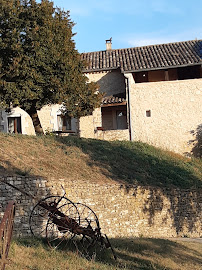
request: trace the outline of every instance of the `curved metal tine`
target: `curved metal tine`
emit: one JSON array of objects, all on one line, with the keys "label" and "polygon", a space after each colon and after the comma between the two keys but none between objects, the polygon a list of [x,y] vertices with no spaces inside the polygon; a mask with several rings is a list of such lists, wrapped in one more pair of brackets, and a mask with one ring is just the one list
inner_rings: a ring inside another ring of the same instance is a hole
[{"label": "curved metal tine", "polygon": [[74,239],[76,235],[75,233],[68,241],[66,241],[64,248],[68,247],[66,246],[69,245],[70,241],[73,241],[70,243],[74,242],[73,238]]},{"label": "curved metal tine", "polygon": [[[92,243],[90,243],[90,239],[85,236],[83,236],[83,237],[80,241],[80,242],[82,246],[82,252],[79,248],[77,244],[77,241],[73,241],[75,246],[77,250],[77,253],[78,251],[81,255],[83,257],[88,260],[91,260],[92,258],[90,254],[89,253],[89,248],[91,247]],[[84,240],[85,241],[87,242],[86,245],[88,244],[88,246],[85,246]]]},{"label": "curved metal tine", "polygon": [[[66,212],[70,210],[70,209],[74,209],[74,205],[70,203],[65,203],[67,204],[63,204],[61,207],[65,207],[67,205],[69,206],[68,209],[65,210],[65,213],[63,211],[63,214],[66,214]],[[75,214],[73,212],[72,211],[71,215]],[[60,207],[58,208],[60,209]],[[68,216],[69,216],[69,215],[68,214]]]},{"label": "curved metal tine", "polygon": [[[87,217],[85,217],[85,221],[92,213],[93,215],[93,212],[91,210],[84,206],[84,207],[81,213],[79,211],[80,216],[82,216],[83,215],[85,210],[87,209],[88,213],[89,213]],[[82,220],[82,219],[81,218],[81,220]],[[84,220],[84,219],[83,218],[83,220]]]},{"label": "curved metal tine", "polygon": [[[40,218],[43,218],[47,215],[48,211],[44,209],[43,215],[40,213],[42,213],[42,209],[38,211],[36,210],[32,218],[33,225],[34,223],[36,227],[37,226],[37,222],[38,222]],[[42,228],[39,233],[39,235],[43,235],[42,234],[46,229],[46,225],[44,229],[43,228],[41,225]]]},{"label": "curved metal tine", "polygon": [[[90,238],[89,238],[85,236],[84,236],[85,239],[88,243],[87,249],[88,249],[93,246],[93,243],[96,242],[96,239],[92,238],[94,239]],[[91,242],[91,240],[92,240],[92,241]]]},{"label": "curved metal tine", "polygon": [[80,216],[83,215],[85,208],[84,206],[83,209],[81,213],[80,212]]},{"label": "curved metal tine", "polygon": [[64,238],[62,238],[62,240],[53,248],[56,249],[57,249],[60,244],[64,241]]},{"label": "curved metal tine", "polygon": [[57,201],[57,206],[59,204],[61,200],[65,197],[66,193],[66,192],[63,186],[61,184],[61,187],[64,193],[60,198],[58,202]]},{"label": "curved metal tine", "polygon": [[114,259],[117,260],[117,257],[115,252],[109,240],[109,239],[105,233],[105,238],[107,241],[112,252]]},{"label": "curved metal tine", "polygon": [[[64,226],[59,225],[60,228],[63,229],[64,229],[65,233],[67,232],[71,233],[70,229],[66,226],[65,225],[63,222]],[[51,223],[51,227],[52,229],[55,225],[57,228],[57,224]],[[49,224],[50,224],[50,223],[49,222]],[[47,223],[47,225],[48,225],[48,224]],[[63,233],[63,232],[62,231],[62,233]]]},{"label": "curved metal tine", "polygon": [[[83,254],[81,250],[79,248],[77,242],[78,244],[78,240],[73,240],[73,244],[75,245],[77,251],[81,256],[85,258],[85,254]],[[82,244],[82,248],[85,249],[83,245]],[[83,239],[83,238],[82,237],[82,239]],[[81,239],[81,241],[82,241],[82,240]],[[86,251],[85,250],[85,252],[86,252]]]},{"label": "curved metal tine", "polygon": [[[55,247],[54,245],[55,250],[62,242],[66,240],[66,242],[68,242],[66,237],[65,236],[64,234],[61,238],[61,240]],[[58,232],[57,231],[57,236],[56,236],[52,239],[48,239],[49,244],[50,243],[53,242],[58,239],[60,239]],[[71,238],[71,232],[65,227],[64,226],[65,232],[66,234],[67,232],[70,236]],[[52,228],[53,228],[55,224],[51,224]],[[64,245],[66,246],[67,244],[67,243]],[[70,237],[69,241],[71,239]]]},{"label": "curved metal tine", "polygon": [[[50,212],[44,208],[41,206],[40,205],[41,209],[35,210],[34,211],[34,215],[38,217],[38,216],[43,217],[48,213]],[[44,214],[41,214],[42,213]]]},{"label": "curved metal tine", "polygon": [[[48,242],[50,243],[58,239],[59,238],[58,233],[57,231],[57,237],[56,235],[53,239],[50,237],[47,238]],[[51,228],[51,229],[55,230],[54,229],[55,224],[51,223],[47,224],[46,229],[47,232],[47,226],[49,225]],[[54,235],[54,231],[50,234]],[[50,233],[50,230],[49,231]]]},{"label": "curved metal tine", "polygon": [[92,213],[93,215],[93,212],[90,212],[89,214],[85,219],[89,218]]},{"label": "curved metal tine", "polygon": [[[42,227],[40,231],[39,230],[39,234],[38,232],[37,235],[35,235],[35,232],[34,234],[33,229],[32,227],[32,232],[34,235],[34,236],[41,235],[42,235],[42,234],[46,229],[46,225],[44,229],[43,228],[41,225],[40,227]],[[31,227],[35,226],[38,228],[39,228],[39,226],[37,227],[37,223],[38,221],[37,219],[34,223],[32,219],[33,226]]]},{"label": "curved metal tine", "polygon": [[51,238],[47,241],[52,242],[58,239],[59,237],[58,236],[52,239],[53,238]]},{"label": "curved metal tine", "polygon": [[55,224],[51,222],[50,224],[48,220],[48,222],[46,226],[46,228],[46,232],[48,227],[47,226],[52,226],[51,227],[52,229],[54,225],[55,227]]},{"label": "curved metal tine", "polygon": [[47,229],[45,228],[40,231],[39,235],[43,235],[41,234]]},{"label": "curved metal tine", "polygon": [[47,213],[43,215],[39,214],[38,213],[38,217],[44,218],[47,214],[48,212]]}]

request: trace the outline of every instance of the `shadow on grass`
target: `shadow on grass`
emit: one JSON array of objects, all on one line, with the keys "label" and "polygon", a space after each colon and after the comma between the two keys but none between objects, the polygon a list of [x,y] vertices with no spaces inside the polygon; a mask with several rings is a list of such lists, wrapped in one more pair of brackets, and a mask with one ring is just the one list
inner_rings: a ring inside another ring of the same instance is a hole
[{"label": "shadow on grass", "polygon": [[[92,139],[80,139],[76,137],[56,137],[57,140],[64,145],[77,147],[90,157],[90,166],[96,165],[101,169],[103,174],[120,183],[120,189],[123,188],[128,192],[132,191],[134,197],[137,195],[137,188],[142,185],[142,192],[148,192],[149,196],[145,201],[143,211],[149,213],[149,224],[152,225],[156,214],[162,212],[165,196],[170,202],[170,209],[168,209],[173,221],[173,225],[176,229],[176,234],[180,234],[185,223],[187,223],[189,232],[196,230],[195,224],[201,212],[200,198],[200,194],[202,186],[202,160],[190,159],[164,151],[140,142],[123,142],[117,141],[111,142]],[[167,221],[167,217],[165,217],[165,224]]]},{"label": "shadow on grass", "polygon": [[[157,270],[161,270],[165,269],[169,270],[176,269],[192,269],[190,267],[196,266],[200,267],[202,264],[202,251],[198,251],[196,250],[181,244],[181,243],[163,239],[133,238],[135,239],[129,238],[131,239],[112,239],[110,240],[112,244],[115,249],[118,259],[114,260],[110,250],[109,250],[96,251],[95,261],[115,268],[112,269],[128,269]],[[22,239],[15,239],[16,244],[26,247],[32,247],[37,249],[39,247],[43,247],[46,251],[50,251],[50,248],[46,244],[45,240],[41,239],[24,238]],[[72,247],[71,249],[67,244],[64,249],[57,250],[59,252],[72,252]],[[195,269],[201,269],[199,268],[192,268]]]},{"label": "shadow on grass", "polygon": [[[164,151],[140,142],[131,142],[127,141],[123,142],[117,141],[110,142],[92,139],[85,139],[83,138],[79,139],[75,137],[56,137],[56,140],[68,146],[75,146],[81,149],[84,153],[89,155],[92,161],[88,164],[92,166],[95,165],[99,166],[104,174],[114,180],[123,181],[128,184],[136,184],[153,186],[181,188],[202,187],[202,182],[201,175],[197,174],[196,170],[193,166],[193,160],[189,160],[171,153],[168,153]],[[202,169],[202,162],[198,162],[198,170]],[[197,161],[195,165],[196,167]]]},{"label": "shadow on grass", "polygon": [[[116,181],[120,184],[120,189],[125,189],[127,193],[132,191],[133,196],[137,196],[137,188],[142,186],[142,193],[146,192],[150,194],[144,202],[144,208],[142,209],[145,213],[149,213],[149,225],[153,225],[156,214],[161,213],[164,206],[164,200],[165,196],[169,200],[170,204],[168,211],[168,217],[165,217],[165,224],[171,216],[177,234],[180,234],[184,225],[188,224],[188,229],[191,233],[196,230],[196,223],[201,214],[201,206],[200,201],[202,182],[201,176],[202,166],[202,160],[186,159],[180,156],[176,157],[176,155],[162,151],[156,148],[140,142],[110,142],[92,139],[80,139],[76,137],[58,137],[52,137],[52,143],[56,140],[61,143],[60,147],[65,153],[68,151],[67,146],[73,146],[78,147],[81,151],[89,156],[89,166],[98,166],[106,176]],[[30,207],[34,204],[30,201],[25,207],[27,215],[18,218],[18,229],[21,224],[28,224],[28,218],[30,211]],[[23,198],[18,192],[10,193],[3,188],[0,196],[4,197],[11,196],[19,202],[19,207]],[[25,177],[26,187],[32,190],[34,194],[43,189],[39,189],[39,183],[34,184],[31,179]],[[18,171],[18,174],[32,176],[31,172],[23,171],[13,167],[8,160],[7,167],[12,169],[12,171]],[[47,188],[41,196],[42,197],[49,195],[52,192]],[[43,139],[46,143],[46,138],[44,135]],[[39,140],[36,136],[35,140]],[[39,177],[39,182],[42,180]],[[27,231],[27,228],[22,228]],[[51,140],[47,142],[50,144]]]}]

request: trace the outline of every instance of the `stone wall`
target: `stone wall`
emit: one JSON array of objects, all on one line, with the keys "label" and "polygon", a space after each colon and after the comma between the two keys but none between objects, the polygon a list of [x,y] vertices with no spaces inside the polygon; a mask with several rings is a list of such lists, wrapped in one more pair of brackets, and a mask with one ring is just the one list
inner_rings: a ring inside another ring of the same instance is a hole
[{"label": "stone wall", "polygon": [[[135,83],[132,76],[126,75],[129,77],[131,118],[131,123],[132,139],[136,141],[140,140],[147,143],[182,154],[186,153],[190,153],[194,145],[197,131],[202,123],[202,79],[198,79],[177,81],[149,82],[151,83]],[[151,117],[147,116],[146,111],[150,111]]]},{"label": "stone wall", "polygon": [[[59,109],[59,105],[54,106],[56,105],[49,106],[51,105],[47,105],[42,108],[42,109],[38,111],[38,116],[40,120],[42,128],[43,128],[44,132],[49,131],[55,130],[54,129],[54,125],[53,120],[54,122],[54,116],[51,115],[52,108],[56,110],[60,110]],[[55,117],[57,120],[57,115],[55,110]],[[55,108],[56,106],[56,109]]]},{"label": "stone wall", "polygon": [[92,115],[81,117],[79,121],[79,128],[80,136],[86,138],[97,138],[97,133],[96,135],[97,127],[102,127],[101,109],[102,108],[98,108],[96,109],[95,109]]},{"label": "stone wall", "polygon": [[88,73],[86,74],[89,79],[89,82],[97,82],[99,86],[99,91],[107,94],[105,95],[108,96],[119,93],[125,93],[125,88],[126,88],[125,84],[125,80],[124,75],[119,71],[121,70],[109,70],[111,71],[96,72],[92,73]]},{"label": "stone wall", "polygon": [[112,141],[117,140],[121,141],[126,140],[128,141],[129,139],[129,130],[127,129],[120,130],[122,129],[118,130],[111,130],[101,131],[97,131],[97,139]]},{"label": "stone wall", "polygon": [[[83,117],[80,118],[80,137],[91,138],[109,140],[128,140],[129,136],[128,131],[122,130],[115,130],[117,131],[112,130],[103,132],[97,131],[97,127],[102,127],[102,121],[101,108],[96,108],[92,115]],[[90,73],[86,74],[90,82],[97,82],[99,86],[99,91],[103,93],[107,96],[120,93],[125,93],[125,78],[123,74],[118,70],[113,70],[111,71],[107,71]]]},{"label": "stone wall", "polygon": [[[61,185],[63,185],[67,193],[67,197],[74,202],[80,202],[88,205],[95,211],[99,219],[102,231],[110,237],[134,237],[138,236],[153,237],[174,237],[179,236],[198,237],[202,237],[202,227],[201,223],[202,217],[202,189],[185,190],[157,188],[155,187],[125,186],[119,183],[99,184],[86,181],[68,180],[63,179],[57,180],[46,180],[38,178],[16,177],[7,177],[1,178],[22,189],[38,197],[38,199],[48,195],[62,195]],[[17,210],[15,220],[15,235],[29,235],[29,214],[34,205],[34,201],[8,186],[4,184],[0,183],[0,209],[1,217],[8,201],[14,199],[17,203]]]}]

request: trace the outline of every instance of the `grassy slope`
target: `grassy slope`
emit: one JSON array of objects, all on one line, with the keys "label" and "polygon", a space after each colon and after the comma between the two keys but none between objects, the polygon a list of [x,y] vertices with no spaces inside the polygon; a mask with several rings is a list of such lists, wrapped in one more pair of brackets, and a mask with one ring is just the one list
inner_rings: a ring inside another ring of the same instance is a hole
[{"label": "grassy slope", "polygon": [[201,270],[202,260],[202,244],[200,243],[176,241],[176,242],[163,239],[150,239],[140,238],[138,239],[112,239],[111,241],[118,257],[117,261],[113,260],[110,250],[105,250],[98,254],[94,261],[89,261],[76,255],[76,254],[67,249],[65,250],[51,250],[41,241],[34,239],[19,239],[13,242],[9,254],[10,262],[5,269],[20,270],[24,269],[37,270],[94,270],[98,269],[103,270],[133,269],[142,270]]},{"label": "grassy slope", "polygon": [[[186,188],[193,187],[202,187],[202,161],[198,159],[188,159],[170,152],[166,152],[139,142],[111,142],[88,139],[80,139],[73,137],[66,138],[45,136],[43,137],[33,137],[18,135],[10,135],[0,133],[0,174],[9,175],[11,174],[61,178],[80,179],[88,179],[92,181],[106,182],[113,181],[123,182],[133,184]],[[67,250],[65,251],[50,251],[42,242],[31,239],[19,239],[13,242],[12,247],[9,254],[10,262],[6,269],[19,270],[24,269],[41,270],[46,269],[51,270],[70,269],[68,270],[101,269],[105,270],[126,269],[133,269],[156,270],[165,269],[170,270],[179,269],[183,270],[192,269],[200,269],[202,264],[201,257],[202,255],[201,244],[194,243],[174,242],[166,240],[156,239],[112,239],[112,243],[116,251],[119,258],[117,263],[111,259],[110,251],[102,255],[100,260],[92,261],[88,261]]]},{"label": "grassy slope", "polygon": [[15,174],[18,175],[26,175],[48,177],[78,179],[87,179],[100,182],[113,181],[124,182],[132,184],[186,188],[195,187],[202,187],[202,160],[198,159],[189,159],[173,153],[164,151],[140,142],[110,142],[91,139],[81,139],[74,137],[66,137],[44,136],[42,137],[4,134],[0,133],[0,174],[7,175]]}]

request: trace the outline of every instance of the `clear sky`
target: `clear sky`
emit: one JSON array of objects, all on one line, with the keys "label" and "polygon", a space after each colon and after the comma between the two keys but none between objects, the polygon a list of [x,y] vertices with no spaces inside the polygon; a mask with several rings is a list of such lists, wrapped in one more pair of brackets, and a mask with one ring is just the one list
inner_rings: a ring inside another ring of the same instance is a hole
[{"label": "clear sky", "polygon": [[105,40],[112,38],[112,48],[115,49],[164,43],[197,39],[202,39],[202,0],[53,0],[54,5],[66,10],[70,10],[70,17],[76,24],[73,29],[73,32],[77,33],[74,39],[76,43],[76,47],[80,53],[87,52],[105,50]]}]

